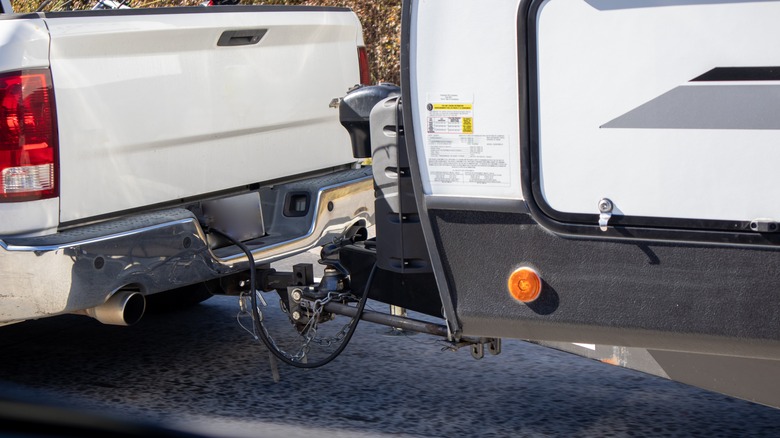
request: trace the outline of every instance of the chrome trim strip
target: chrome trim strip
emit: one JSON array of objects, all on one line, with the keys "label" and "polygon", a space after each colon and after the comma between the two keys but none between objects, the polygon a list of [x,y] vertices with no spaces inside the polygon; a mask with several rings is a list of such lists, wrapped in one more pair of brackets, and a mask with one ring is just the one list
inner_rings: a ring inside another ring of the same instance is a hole
[{"label": "chrome trim strip", "polygon": [[[370,176],[360,179],[322,188],[318,191],[314,221],[306,234],[297,238],[252,250],[256,263],[266,262],[271,259],[278,259],[298,251],[301,246],[295,244],[301,244],[310,248],[316,246],[319,241],[333,231],[333,225],[326,226],[326,217],[332,217],[340,213],[347,213],[357,204],[358,208],[354,209],[351,225],[361,219],[367,220],[367,226],[371,223],[370,219],[374,215],[367,209],[363,208],[363,202],[348,198],[360,195],[366,197],[364,192],[373,190],[373,184]],[[9,251],[46,252],[99,243],[132,236],[178,225],[193,223],[198,230],[199,237],[206,241],[205,234],[195,218],[189,218],[164,223],[134,230],[60,244],[35,246],[8,244],[0,238],[0,248]],[[242,252],[226,257],[218,257],[212,253],[213,258],[224,264],[233,264],[247,261],[246,257]],[[335,207],[335,201],[343,199],[353,201],[351,205]],[[327,202],[334,202],[334,211],[327,211]],[[370,204],[373,204],[373,192],[371,192]],[[292,251],[284,250],[292,247]]]},{"label": "chrome trim strip", "polygon": [[34,246],[8,244],[4,241],[0,239],[0,247],[6,251],[43,252],[55,251],[75,247],[105,242],[110,240],[119,239],[136,235],[155,231],[161,229],[193,222],[197,222],[194,217],[189,219],[182,219],[119,233],[115,233],[100,237],[70,242],[62,244]]}]

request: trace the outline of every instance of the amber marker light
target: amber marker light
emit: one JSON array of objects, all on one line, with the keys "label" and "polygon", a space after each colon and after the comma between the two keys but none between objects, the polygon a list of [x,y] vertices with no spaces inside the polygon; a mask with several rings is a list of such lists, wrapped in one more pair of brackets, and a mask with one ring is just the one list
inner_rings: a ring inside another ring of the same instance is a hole
[{"label": "amber marker light", "polygon": [[540,278],[536,271],[528,267],[520,267],[511,274],[508,280],[508,289],[511,296],[515,299],[526,304],[532,302],[538,298],[541,292],[542,287],[542,283]]}]

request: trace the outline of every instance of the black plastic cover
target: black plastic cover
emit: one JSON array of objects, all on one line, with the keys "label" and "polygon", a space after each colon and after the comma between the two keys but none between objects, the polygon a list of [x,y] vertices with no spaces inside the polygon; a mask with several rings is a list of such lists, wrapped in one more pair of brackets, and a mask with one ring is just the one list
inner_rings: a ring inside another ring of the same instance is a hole
[{"label": "black plastic cover", "polygon": [[403,125],[403,118],[399,104],[400,97],[394,96],[379,102],[374,108],[370,116],[372,156],[373,160],[372,168],[375,185],[375,220],[376,228],[377,264],[379,268],[402,274],[412,274],[433,273],[421,225],[412,183]]},{"label": "black plastic cover", "polygon": [[350,135],[354,158],[371,158],[369,115],[376,104],[387,97],[400,95],[400,89],[397,85],[383,83],[378,85],[359,87],[349,92],[342,100],[339,106],[339,116],[341,124],[346,128]]}]

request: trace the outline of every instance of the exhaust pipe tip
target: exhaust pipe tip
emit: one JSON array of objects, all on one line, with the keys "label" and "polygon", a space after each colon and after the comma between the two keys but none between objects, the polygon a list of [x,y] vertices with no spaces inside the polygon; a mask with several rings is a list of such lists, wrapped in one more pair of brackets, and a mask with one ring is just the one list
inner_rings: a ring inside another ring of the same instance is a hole
[{"label": "exhaust pipe tip", "polygon": [[110,325],[129,326],[138,322],[144,314],[146,306],[146,299],[141,293],[132,291],[119,291],[114,294],[103,304],[86,310],[86,314],[104,324]]}]

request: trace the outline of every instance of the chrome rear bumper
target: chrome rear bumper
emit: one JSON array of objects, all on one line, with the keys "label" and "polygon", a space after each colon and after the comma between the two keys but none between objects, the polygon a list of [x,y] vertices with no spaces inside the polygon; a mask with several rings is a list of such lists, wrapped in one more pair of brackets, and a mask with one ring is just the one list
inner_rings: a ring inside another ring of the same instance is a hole
[{"label": "chrome rear bumper", "polygon": [[[84,227],[43,237],[0,239],[0,324],[4,324],[83,310],[103,304],[115,291],[131,288],[147,295],[216,278],[248,269],[247,256],[234,247],[212,250],[198,221],[189,210],[177,208]],[[373,225],[374,183],[367,172],[358,172],[353,179],[317,189],[310,229],[299,236],[269,236],[245,243],[252,251],[256,264],[266,264],[330,242],[355,224]]]}]

